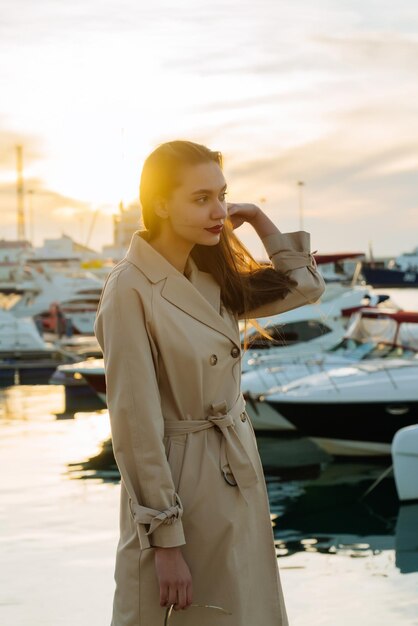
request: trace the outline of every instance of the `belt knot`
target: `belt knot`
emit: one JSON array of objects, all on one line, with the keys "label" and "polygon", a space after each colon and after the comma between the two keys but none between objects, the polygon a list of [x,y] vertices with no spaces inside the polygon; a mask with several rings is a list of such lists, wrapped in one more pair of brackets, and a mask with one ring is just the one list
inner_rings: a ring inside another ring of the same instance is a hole
[{"label": "belt knot", "polygon": [[234,427],[235,426],[234,415],[245,406],[245,402],[241,394],[232,408],[228,410],[226,401],[222,401],[211,405],[210,411],[207,419],[220,430],[223,436],[221,444],[220,463],[220,468],[226,482],[230,485],[234,486],[238,485],[244,497],[245,488],[249,487],[256,483],[258,479],[255,469]]}]

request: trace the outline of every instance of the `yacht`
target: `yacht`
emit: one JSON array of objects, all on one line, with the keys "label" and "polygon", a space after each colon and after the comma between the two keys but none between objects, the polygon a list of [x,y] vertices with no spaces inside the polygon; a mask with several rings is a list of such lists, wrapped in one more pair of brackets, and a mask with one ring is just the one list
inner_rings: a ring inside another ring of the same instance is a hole
[{"label": "yacht", "polygon": [[61,364],[73,362],[76,357],[64,350],[44,341],[32,319],[17,318],[8,312],[0,310],[0,385],[6,386],[14,384],[46,384],[54,370]]},{"label": "yacht", "polygon": [[73,332],[77,334],[93,334],[93,327],[98,304],[102,290],[103,281],[99,279],[87,271],[70,267],[53,268],[45,267],[42,263],[35,266],[30,267],[32,281],[14,304],[7,310],[17,317],[33,317],[40,321],[45,331],[50,330],[51,305],[57,302],[66,317],[70,318]]},{"label": "yacht", "polygon": [[417,354],[414,358],[406,359],[399,358],[377,359],[352,363],[302,378],[262,394],[259,399],[267,402],[271,409],[279,413],[304,435],[309,437],[329,454],[340,456],[386,456],[391,454],[391,443],[397,430],[418,423],[418,359]]},{"label": "yacht", "polygon": [[241,387],[248,402],[248,408],[255,430],[273,432],[282,432],[288,430],[294,430],[295,426],[274,410],[269,403],[259,402],[258,396],[268,393],[275,389],[304,377],[362,361],[374,359],[387,359],[396,358],[409,359],[414,357],[418,350],[418,312],[396,311],[377,308],[364,308],[352,314],[349,326],[343,339],[335,346],[308,358],[301,356],[292,359],[276,357],[258,359],[257,364],[242,376]]},{"label": "yacht", "polygon": [[[319,303],[307,305],[269,317],[259,318],[256,326],[241,324],[241,344],[248,346],[242,358],[242,371],[246,373],[253,365],[258,365],[261,359],[270,358],[274,360],[279,356],[290,360],[302,356],[306,358],[338,345],[344,335],[351,313],[371,303],[375,305],[388,299],[386,295],[371,295],[368,288],[362,286],[346,287],[338,283],[328,285]],[[257,326],[268,332],[270,339],[264,337]]]},{"label": "yacht", "polygon": [[375,287],[396,287],[405,287],[409,288],[414,287],[418,287],[418,247],[413,251],[399,255],[396,259],[391,259],[387,265],[375,261],[363,262],[361,272],[367,282]]},{"label": "yacht", "polygon": [[391,449],[395,482],[399,499],[404,502],[413,501],[418,501],[418,482],[417,478],[418,472],[418,424],[414,424],[397,431],[393,440]]},{"label": "yacht", "polygon": [[[92,250],[73,241],[70,237],[64,235],[57,239],[46,239],[42,247],[34,248],[25,242],[0,242],[0,306],[18,317],[34,317],[46,332],[51,330],[51,304],[60,306],[72,334],[93,334],[93,328],[97,307],[105,277],[104,264],[109,271],[109,265],[97,259],[97,254]],[[98,264],[101,271],[100,276],[93,274]]]},{"label": "yacht", "polygon": [[65,411],[69,413],[76,407],[82,403],[84,407],[87,402],[91,402],[99,400],[100,404],[106,406],[106,385],[105,380],[104,359],[91,357],[71,364],[59,365],[49,380],[50,384],[59,385],[63,385],[65,389],[65,402],[66,406]]}]

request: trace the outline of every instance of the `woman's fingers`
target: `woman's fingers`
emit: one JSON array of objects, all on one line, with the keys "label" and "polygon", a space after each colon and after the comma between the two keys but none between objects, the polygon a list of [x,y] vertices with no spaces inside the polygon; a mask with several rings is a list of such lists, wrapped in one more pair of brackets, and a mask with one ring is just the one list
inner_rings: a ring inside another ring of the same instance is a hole
[{"label": "woman's fingers", "polygon": [[177,592],[178,598],[177,604],[175,607],[176,610],[182,609],[186,608],[187,604],[187,596],[186,585],[183,585],[178,588]]},{"label": "woman's fingers", "polygon": [[174,605],[175,610],[177,610],[178,597],[177,588],[174,584],[169,587],[168,594],[168,606],[173,605]]},{"label": "woman's fingers", "polygon": [[251,203],[227,203],[228,217],[232,225],[233,229],[237,228],[245,222],[251,223],[257,216],[261,212],[260,208],[256,205]]},{"label": "woman's fingers", "polygon": [[190,606],[192,603],[192,594],[193,590],[192,587],[192,583],[190,582],[187,586],[186,590],[186,594],[187,606]]},{"label": "woman's fingers", "polygon": [[177,586],[174,585],[168,589],[167,597],[168,599],[166,606],[174,605],[174,610],[180,610],[188,608],[192,602],[192,584],[181,584]]},{"label": "woman's fingers", "polygon": [[160,606],[164,607],[169,605],[168,604],[168,590],[169,590],[167,585],[160,584]]}]

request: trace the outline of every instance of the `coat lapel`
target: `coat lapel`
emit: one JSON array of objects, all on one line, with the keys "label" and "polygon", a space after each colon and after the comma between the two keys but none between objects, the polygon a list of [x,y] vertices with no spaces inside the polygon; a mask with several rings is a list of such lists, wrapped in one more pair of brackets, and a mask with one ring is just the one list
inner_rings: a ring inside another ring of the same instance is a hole
[{"label": "coat lapel", "polygon": [[221,302],[220,295],[220,288],[211,274],[200,271],[192,259],[188,259],[184,276],[151,246],[146,242],[146,232],[136,231],[133,236],[126,258],[137,266],[148,277],[151,282],[155,283],[165,279],[161,294],[163,298],[192,317],[226,336],[240,348],[240,339],[239,334],[220,313]]},{"label": "coat lapel", "polygon": [[[214,305],[205,298],[209,295],[208,282],[205,286],[206,296],[201,293],[196,286],[185,277],[180,276],[178,277],[170,275],[166,280],[161,295],[172,304],[197,320],[228,337],[234,344],[239,345],[239,336],[223,317],[215,310]],[[199,282],[202,286],[203,279]],[[219,296],[217,301],[221,302]]]}]

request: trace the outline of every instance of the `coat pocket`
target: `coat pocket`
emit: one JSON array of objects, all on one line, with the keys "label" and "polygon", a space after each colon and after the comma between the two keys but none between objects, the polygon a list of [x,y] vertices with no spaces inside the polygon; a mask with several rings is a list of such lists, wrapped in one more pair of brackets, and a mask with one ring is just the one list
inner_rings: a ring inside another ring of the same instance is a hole
[{"label": "coat pocket", "polygon": [[179,491],[182,474],[184,463],[186,444],[186,439],[183,435],[181,439],[177,439],[171,438],[168,444],[168,448],[167,457],[171,472],[176,493]]}]

